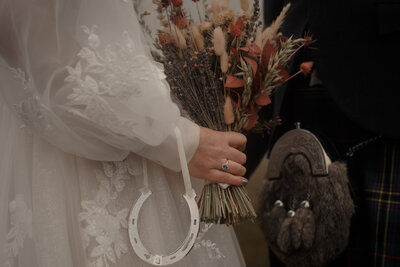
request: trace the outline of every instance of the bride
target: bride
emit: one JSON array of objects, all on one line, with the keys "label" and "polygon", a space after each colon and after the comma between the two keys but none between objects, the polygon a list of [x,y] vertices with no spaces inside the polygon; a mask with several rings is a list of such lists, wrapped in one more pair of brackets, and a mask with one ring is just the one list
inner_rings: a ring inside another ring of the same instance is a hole
[{"label": "bride", "polygon": [[[147,162],[148,185],[153,193],[143,206],[138,224],[140,237],[146,248],[160,254],[170,254],[181,244],[189,228],[190,215],[183,197],[184,189],[174,127],[178,128],[182,134],[185,153],[189,162],[189,169],[193,186],[198,195],[205,180],[241,185],[243,181],[245,155],[239,151],[245,145],[246,139],[241,134],[215,132],[198,126],[181,116],[177,106],[170,101],[169,90],[159,66],[149,58],[132,4],[122,0],[0,0],[0,266],[38,267],[105,266],[150,266],[136,255],[130,244],[128,232],[128,215],[144,184],[143,162]],[[200,232],[190,253],[172,266],[245,266],[232,228],[224,225],[200,225]],[[229,158],[229,171],[223,172],[220,166]]]}]

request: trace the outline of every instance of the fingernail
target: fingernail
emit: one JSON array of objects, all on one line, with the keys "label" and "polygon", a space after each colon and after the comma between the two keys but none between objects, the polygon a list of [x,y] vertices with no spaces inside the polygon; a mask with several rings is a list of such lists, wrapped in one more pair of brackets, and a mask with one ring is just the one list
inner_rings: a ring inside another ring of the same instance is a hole
[{"label": "fingernail", "polygon": [[242,181],[242,185],[245,186],[248,184],[248,180],[247,179],[243,179]]}]

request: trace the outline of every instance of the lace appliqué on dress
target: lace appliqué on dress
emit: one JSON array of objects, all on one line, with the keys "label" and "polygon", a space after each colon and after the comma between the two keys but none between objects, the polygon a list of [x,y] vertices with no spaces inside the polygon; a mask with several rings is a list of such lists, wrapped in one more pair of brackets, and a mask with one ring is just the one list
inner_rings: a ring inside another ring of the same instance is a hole
[{"label": "lace appliqu\u00e9 on dress", "polygon": [[123,190],[127,182],[135,172],[129,168],[127,162],[103,162],[103,171],[97,170],[96,175],[99,185],[94,200],[82,201],[81,204],[83,211],[78,215],[82,224],[83,244],[85,248],[93,247],[89,253],[90,257],[95,258],[90,267],[110,267],[109,263],[115,263],[120,258],[122,254],[127,253],[128,249],[128,241],[124,236],[123,231],[127,231],[127,219],[129,211],[128,208],[120,210],[113,210],[113,202],[118,198],[118,194]]},{"label": "lace appliqu\u00e9 on dress", "polygon": [[11,227],[6,237],[5,252],[8,258],[3,264],[4,267],[8,267],[13,266],[13,263],[19,252],[24,246],[24,242],[27,237],[32,238],[32,212],[27,206],[25,202],[24,198],[22,194],[17,194],[15,200],[12,200],[9,204],[10,221]]},{"label": "lace appliqu\u00e9 on dress", "polygon": [[23,88],[23,94],[24,92],[23,100],[18,103],[14,104],[14,108],[21,119],[23,123],[20,128],[26,128],[27,125],[32,129],[39,129],[45,134],[50,134],[53,130],[51,123],[47,119],[45,114],[48,109],[40,100],[39,96],[35,92],[33,84],[31,80],[26,78],[25,72],[20,69],[10,68],[10,70],[13,74],[16,79],[20,82]]},{"label": "lace appliqu\u00e9 on dress", "polygon": [[87,47],[82,48],[78,55],[80,59],[74,67],[67,66],[68,75],[64,81],[71,83],[73,92],[68,97],[68,111],[83,118],[94,122],[114,132],[125,135],[129,137],[135,137],[131,128],[137,124],[130,120],[120,118],[108,102],[115,98],[119,102],[125,102],[134,97],[141,97],[144,93],[142,90],[144,82],[154,79],[164,79],[164,74],[153,64],[149,58],[144,55],[138,53],[136,45],[127,32],[123,33],[122,43],[117,43],[113,46],[109,45],[104,48],[104,54],[100,52],[101,41],[99,37],[95,32],[97,26],[93,26],[90,30],[87,26],[82,26],[83,30],[88,36],[88,40]]},{"label": "lace appliqu\u00e9 on dress", "polygon": [[215,242],[214,244],[211,240],[205,240],[204,237],[209,230],[210,230],[213,225],[214,224],[204,224],[199,233],[198,236],[194,245],[194,249],[196,250],[203,247],[207,250],[208,255],[210,259],[215,260],[219,260],[225,258],[225,256],[220,250],[217,246]]}]

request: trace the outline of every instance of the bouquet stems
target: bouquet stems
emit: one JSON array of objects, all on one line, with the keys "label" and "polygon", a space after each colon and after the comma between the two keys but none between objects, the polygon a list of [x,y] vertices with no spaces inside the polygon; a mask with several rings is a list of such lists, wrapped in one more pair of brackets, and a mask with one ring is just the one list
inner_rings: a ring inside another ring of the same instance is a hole
[{"label": "bouquet stems", "polygon": [[217,184],[209,184],[204,186],[204,187],[198,201],[200,219],[205,222],[218,224],[223,223],[233,225],[240,223],[240,222],[249,220],[254,221],[256,214],[247,191],[245,187],[232,185],[225,189],[223,189]]}]

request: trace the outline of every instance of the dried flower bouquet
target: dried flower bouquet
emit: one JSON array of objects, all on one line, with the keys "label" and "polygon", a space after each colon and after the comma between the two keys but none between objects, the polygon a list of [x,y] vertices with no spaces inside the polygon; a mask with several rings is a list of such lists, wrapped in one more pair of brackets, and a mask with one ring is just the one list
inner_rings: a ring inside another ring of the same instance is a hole
[{"label": "dried flower bouquet", "polygon": [[[228,0],[211,0],[210,4],[203,0],[203,7],[199,8],[199,0],[192,0],[196,5],[198,14],[186,14],[182,6],[182,0],[152,0],[157,7],[158,17],[162,26],[158,31],[155,46],[159,51],[153,51],[154,58],[162,63],[173,95],[179,104],[192,120],[198,124],[215,130],[245,132],[257,129],[268,129],[280,123],[280,118],[262,122],[258,120],[258,111],[271,103],[270,96],[277,87],[290,78],[285,68],[293,54],[312,40],[308,37],[298,39],[282,36],[278,31],[290,6],[286,5],[275,21],[263,31],[261,30],[259,0],[254,0],[251,8],[247,0],[240,0],[241,12],[237,15],[230,9]],[[229,186],[226,190],[213,183],[205,186],[198,201],[201,219],[205,222],[235,224],[243,220],[254,219],[256,215],[245,187]],[[200,22],[197,26],[191,18],[198,16]],[[206,10],[201,15],[200,9]]]}]

